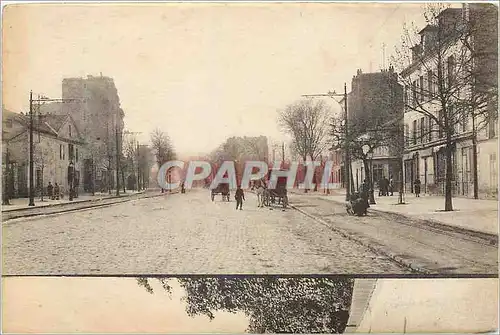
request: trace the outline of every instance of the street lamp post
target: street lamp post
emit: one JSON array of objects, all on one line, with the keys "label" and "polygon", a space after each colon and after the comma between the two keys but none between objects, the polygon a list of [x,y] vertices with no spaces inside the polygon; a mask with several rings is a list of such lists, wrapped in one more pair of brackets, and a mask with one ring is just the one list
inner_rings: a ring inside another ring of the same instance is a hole
[{"label": "street lamp post", "polygon": [[116,196],[120,196],[120,183],[119,179],[120,159],[119,137],[118,126],[118,124],[116,124],[115,129],[116,150]]},{"label": "street lamp post", "polygon": [[[304,97],[319,97],[323,96],[332,98],[337,97],[342,97],[344,101],[344,107],[343,105],[344,113],[345,138],[345,159],[344,168],[346,184],[346,201],[350,201],[351,185],[350,160],[349,147],[348,149],[349,144],[348,119],[348,102],[347,85],[348,84],[344,83],[344,94],[338,94],[334,91],[326,94],[317,94],[301,95]],[[333,99],[338,103],[341,104],[337,100]]]},{"label": "street lamp post", "polygon": [[33,133],[34,122],[33,119],[33,95],[31,90],[30,92],[30,105],[29,109],[30,115],[30,121],[29,144],[29,177],[30,175],[29,182],[29,206],[35,206],[34,199],[34,160],[33,156],[34,152]]},{"label": "street lamp post", "polygon": [[366,164],[370,166],[370,167],[368,172],[366,178],[369,184],[369,203],[372,204],[376,204],[374,197],[373,176],[372,162],[373,156],[373,151],[371,151],[369,146],[365,144],[362,148],[365,157],[369,159],[369,164]]}]

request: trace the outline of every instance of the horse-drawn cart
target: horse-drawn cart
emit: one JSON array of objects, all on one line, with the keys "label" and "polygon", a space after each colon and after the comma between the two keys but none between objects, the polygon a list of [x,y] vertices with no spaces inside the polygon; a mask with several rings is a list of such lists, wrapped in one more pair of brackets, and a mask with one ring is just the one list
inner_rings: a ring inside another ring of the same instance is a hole
[{"label": "horse-drawn cart", "polygon": [[220,194],[222,195],[222,201],[230,201],[230,191],[229,184],[225,183],[220,183],[217,187],[211,190],[211,200],[214,201],[215,199],[215,195]]},{"label": "horse-drawn cart", "polygon": [[260,183],[264,188],[262,192],[262,199],[263,205],[268,207],[271,206],[280,205],[284,208],[287,208],[288,204],[287,187],[287,177],[278,177],[277,182],[274,188],[269,187],[270,183],[271,169],[267,176],[267,181]]}]

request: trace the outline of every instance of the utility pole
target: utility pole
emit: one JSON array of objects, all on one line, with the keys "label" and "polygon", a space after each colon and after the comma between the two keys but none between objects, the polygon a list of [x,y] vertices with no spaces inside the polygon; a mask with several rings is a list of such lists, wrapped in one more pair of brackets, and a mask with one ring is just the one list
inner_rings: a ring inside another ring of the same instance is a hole
[{"label": "utility pole", "polygon": [[31,90],[30,93],[30,105],[29,109],[30,113],[30,122],[29,145],[29,176],[30,174],[29,183],[29,206],[35,206],[34,199],[34,162],[33,153],[34,149],[33,136],[33,128],[34,124],[33,119],[33,95]]},{"label": "utility pole", "polygon": [[[34,157],[33,159],[34,151],[33,134],[34,122],[34,118],[33,103],[36,102],[38,103],[38,110],[40,113],[40,107],[42,102],[73,102],[75,101],[80,102],[85,101],[81,98],[65,98],[67,99],[60,98],[50,99],[44,96],[40,96],[36,99],[33,99],[33,94],[30,90],[30,116],[29,145],[29,173],[30,177],[29,184],[29,206],[35,206],[34,199]],[[70,198],[72,197],[71,190],[70,191]]]},{"label": "utility pole", "polygon": [[[345,166],[344,170],[345,174],[346,196],[346,201],[349,201],[350,197],[351,185],[350,160],[349,149],[349,143],[348,120],[348,102],[347,85],[348,84],[344,83],[344,94],[338,94],[334,91],[326,94],[317,94],[301,95],[304,97],[328,97],[332,98],[337,97],[343,97],[344,103],[343,110],[344,108],[345,139]],[[334,99],[336,101],[340,104],[341,103]]]},{"label": "utility pole", "polygon": [[348,119],[348,103],[347,86],[345,82],[344,84],[344,100],[345,122],[345,158],[346,156],[345,168],[347,177],[346,192],[346,201],[350,201],[351,182],[350,184],[351,177],[350,179],[351,174],[350,169],[350,161],[349,148],[348,150],[349,144]]},{"label": "utility pole", "polygon": [[472,163],[473,165],[473,193],[474,199],[478,199],[478,178],[477,174],[478,170],[477,151],[477,135],[475,121],[475,109],[472,114],[472,153],[473,159]]},{"label": "utility pole", "polygon": [[116,122],[115,126],[115,130],[116,148],[116,196],[120,196],[120,184],[119,180],[120,160],[119,141],[118,129],[118,125]]}]

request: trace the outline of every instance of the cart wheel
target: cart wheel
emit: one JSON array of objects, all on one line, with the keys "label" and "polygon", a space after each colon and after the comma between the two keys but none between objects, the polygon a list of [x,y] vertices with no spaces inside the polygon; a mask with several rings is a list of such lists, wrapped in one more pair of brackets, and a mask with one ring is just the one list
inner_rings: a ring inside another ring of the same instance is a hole
[{"label": "cart wheel", "polygon": [[288,204],[288,199],[286,195],[284,196],[282,202],[283,200],[283,208],[287,208]]},{"label": "cart wheel", "polygon": [[212,192],[211,196],[211,200],[214,201],[215,197],[215,196]]}]

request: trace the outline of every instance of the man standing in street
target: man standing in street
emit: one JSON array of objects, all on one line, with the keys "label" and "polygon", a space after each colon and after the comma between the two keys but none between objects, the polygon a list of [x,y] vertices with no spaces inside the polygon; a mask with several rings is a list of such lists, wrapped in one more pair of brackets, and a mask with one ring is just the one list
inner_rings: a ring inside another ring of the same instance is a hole
[{"label": "man standing in street", "polygon": [[238,206],[240,210],[242,210],[242,204],[245,199],[243,190],[242,190],[240,185],[238,185],[235,195],[236,203],[236,209],[238,209]]}]

